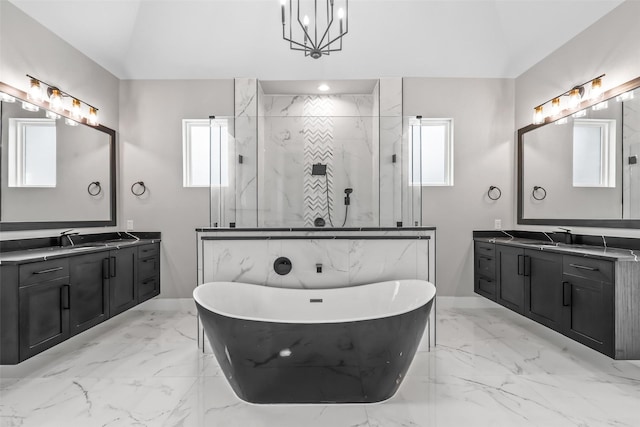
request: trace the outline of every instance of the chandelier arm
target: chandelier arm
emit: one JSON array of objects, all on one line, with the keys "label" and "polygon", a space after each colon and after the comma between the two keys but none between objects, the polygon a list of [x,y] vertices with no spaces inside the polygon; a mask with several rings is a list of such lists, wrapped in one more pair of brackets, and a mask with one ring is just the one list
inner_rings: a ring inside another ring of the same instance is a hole
[{"label": "chandelier arm", "polygon": [[304,33],[305,34],[307,39],[311,44],[311,48],[315,50],[317,48],[315,44],[311,39],[305,26],[300,19],[300,11],[299,2],[298,0],[297,16],[297,20]]},{"label": "chandelier arm", "polygon": [[[284,40],[291,42],[289,43],[295,45],[302,47],[304,49],[294,49],[296,50],[310,50],[310,46],[306,45],[296,41],[284,37],[283,36]],[[291,48],[293,49],[295,48]]]},{"label": "chandelier arm", "polygon": [[333,10],[333,6],[331,6],[331,19],[327,26],[327,27],[318,44],[318,45],[322,45],[322,44],[327,36],[328,32],[331,27],[334,20]]},{"label": "chandelier arm", "polygon": [[327,43],[320,47],[319,46],[319,50],[323,50],[328,47],[335,42],[339,40],[342,42],[342,37],[347,34],[346,30],[342,35],[338,36],[332,40],[327,42]]}]

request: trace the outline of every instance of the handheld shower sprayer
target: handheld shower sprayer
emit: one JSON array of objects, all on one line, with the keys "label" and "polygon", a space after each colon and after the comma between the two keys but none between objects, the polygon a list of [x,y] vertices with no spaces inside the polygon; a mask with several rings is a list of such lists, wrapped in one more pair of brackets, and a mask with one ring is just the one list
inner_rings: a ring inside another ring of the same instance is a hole
[{"label": "handheld shower sprayer", "polygon": [[353,189],[351,188],[345,188],[344,192],[345,194],[344,203],[346,206],[350,205],[350,194],[353,193]]}]

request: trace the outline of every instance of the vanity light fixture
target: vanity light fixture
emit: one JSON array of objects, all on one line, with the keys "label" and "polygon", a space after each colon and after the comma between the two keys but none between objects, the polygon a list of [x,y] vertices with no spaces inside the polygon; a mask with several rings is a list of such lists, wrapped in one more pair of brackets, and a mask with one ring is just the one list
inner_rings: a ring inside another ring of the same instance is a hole
[{"label": "vanity light fixture", "polygon": [[[335,0],[325,0],[325,6],[318,7],[319,0],[308,1],[300,0],[281,0],[281,12],[282,34],[284,40],[288,41],[290,50],[303,51],[305,56],[309,56],[316,59],[333,52],[342,50],[342,37],[348,33],[348,0],[343,0],[345,8],[339,7],[337,11],[337,29],[335,23]],[[301,18],[302,10],[313,12],[311,18],[306,14]],[[310,27],[312,21],[314,26]],[[287,33],[287,23],[288,25],[288,36]]]},{"label": "vanity light fixture", "polygon": [[[71,104],[66,108],[74,120],[68,119],[64,121],[71,126],[77,126],[84,116],[86,119],[86,123],[93,126],[98,126],[98,121],[97,108],[63,91],[56,86],[43,81],[28,74],[26,75],[30,80],[30,88],[28,92],[28,98],[39,102],[43,102],[43,86],[46,86],[46,96],[50,110],[61,111],[65,111],[64,98],[71,98]],[[83,103],[89,111],[85,116],[83,115]]]},{"label": "vanity light fixture", "polygon": [[[584,83],[575,86],[563,93],[535,107],[534,106],[533,124],[543,124],[548,117],[552,117],[560,114],[563,109],[561,105],[561,98],[567,95],[568,99],[566,109],[572,110],[578,108],[581,103],[585,98],[585,95],[588,95],[586,98],[594,100],[601,96],[603,92],[602,83],[602,79],[606,74],[602,74]],[[549,114],[545,114],[545,105],[551,102],[551,107],[549,110]],[[588,94],[586,93],[588,87]]]}]

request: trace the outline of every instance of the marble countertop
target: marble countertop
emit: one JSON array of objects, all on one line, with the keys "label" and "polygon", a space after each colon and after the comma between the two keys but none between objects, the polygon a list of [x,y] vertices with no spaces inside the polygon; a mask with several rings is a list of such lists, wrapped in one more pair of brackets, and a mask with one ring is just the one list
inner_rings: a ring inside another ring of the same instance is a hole
[{"label": "marble countertop", "polygon": [[516,237],[512,238],[506,237],[478,237],[474,238],[475,241],[513,246],[528,249],[585,257],[626,262],[639,262],[640,251],[636,251],[628,249],[600,246],[567,244],[548,241],[543,241]]},{"label": "marble countertop", "polygon": [[110,250],[115,250],[127,247],[147,244],[159,242],[161,239],[116,239],[114,240],[102,241],[73,246],[55,246],[22,250],[4,252],[0,253],[0,265],[7,264],[19,264],[23,263],[41,261],[103,251]]}]

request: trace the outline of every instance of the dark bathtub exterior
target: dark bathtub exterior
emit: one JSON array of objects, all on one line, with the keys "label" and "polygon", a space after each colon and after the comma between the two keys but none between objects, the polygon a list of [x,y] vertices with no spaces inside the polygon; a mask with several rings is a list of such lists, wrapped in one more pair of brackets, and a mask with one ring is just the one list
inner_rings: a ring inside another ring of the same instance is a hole
[{"label": "dark bathtub exterior", "polygon": [[248,402],[261,404],[308,403],[370,403],[383,401],[393,396],[403,380],[413,358],[423,333],[432,304],[433,299],[415,310],[390,317],[341,323],[305,323],[301,324],[268,322],[238,319],[224,316],[210,311],[196,303],[204,329],[218,361],[227,379],[238,397]]}]

